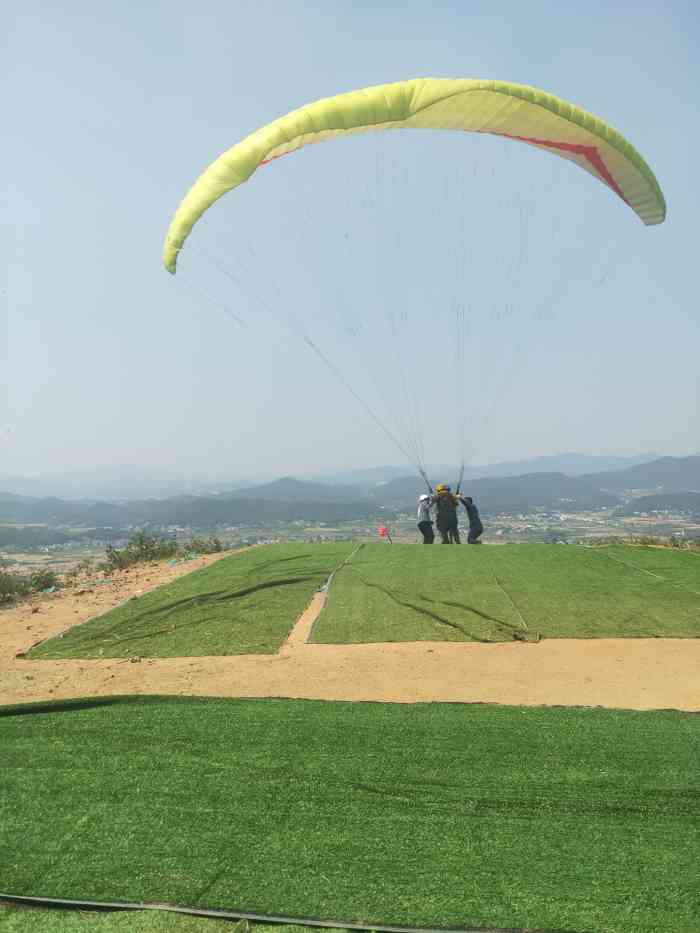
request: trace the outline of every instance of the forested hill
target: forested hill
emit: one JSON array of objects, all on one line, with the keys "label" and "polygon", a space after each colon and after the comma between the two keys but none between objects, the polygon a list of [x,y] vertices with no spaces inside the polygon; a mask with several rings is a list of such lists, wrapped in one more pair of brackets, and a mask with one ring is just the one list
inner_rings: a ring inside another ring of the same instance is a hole
[{"label": "forested hill", "polygon": [[294,501],[333,500],[356,500],[362,496],[362,491],[355,487],[347,485],[332,485],[326,483],[303,481],[287,476],[272,482],[242,490],[238,490],[230,493],[230,498],[245,499]]},{"label": "forested hill", "polygon": [[[175,525],[205,529],[219,525],[336,522],[390,519],[399,512],[413,512],[418,496],[427,490],[423,481],[414,475],[365,488],[302,481],[289,477],[248,489],[216,495],[184,495],[159,499],[144,499],[122,502],[29,497],[0,492],[0,523],[44,524],[56,527],[72,526],[118,528]],[[632,489],[653,490],[655,494],[682,493],[700,493],[700,456],[680,458],[667,457],[625,469],[572,477],[560,472],[535,472],[517,476],[466,478],[462,485],[462,493],[472,496],[484,514],[548,511],[574,512],[623,506],[621,492]],[[631,505],[633,512],[656,510],[645,502],[637,501]],[[450,481],[450,477],[435,476],[433,482]],[[687,499],[692,509],[695,499]]]},{"label": "forested hill", "polygon": [[[338,522],[392,518],[399,511],[414,511],[417,497],[426,490],[423,481],[413,476],[376,487],[368,496],[362,496],[350,488],[302,482],[288,478],[247,491],[215,496],[184,496],[117,503],[69,501],[53,498],[44,499],[0,494],[0,523],[43,523],[56,526],[101,526],[122,527],[152,525],[176,525],[205,528],[217,525],[250,524],[273,524],[279,522]],[[557,473],[538,473],[518,477],[473,479],[463,485],[463,493],[473,496],[484,512],[525,512],[544,509],[549,510],[578,511],[616,506],[621,500],[615,495],[600,491],[582,480]]]},{"label": "forested hill", "polygon": [[334,522],[360,520],[373,520],[380,514],[387,515],[376,503],[367,499],[343,500],[278,500],[253,498],[245,499],[228,496],[199,497],[185,496],[159,500],[145,500],[119,504],[98,502],[88,504],[51,499],[33,499],[26,497],[5,497],[0,494],[0,523],[42,523],[64,526],[102,526],[123,527],[153,525],[176,525],[205,528],[221,524],[269,524],[298,521],[315,522]]},{"label": "forested hill", "polygon": [[688,492],[700,492],[700,455],[683,457],[665,457],[649,462],[629,467],[625,469],[586,474],[580,478],[599,488],[615,492],[622,492],[626,490],[653,490],[663,493]]},{"label": "forested hill", "polygon": [[[483,512],[501,513],[524,512],[539,510],[577,511],[613,507],[621,501],[617,495],[604,492],[585,481],[559,473],[534,473],[516,477],[487,477],[463,481],[461,489],[462,493],[473,497]],[[397,507],[406,506],[426,490],[424,482],[418,478],[411,477],[388,482],[377,493],[386,504]]]}]

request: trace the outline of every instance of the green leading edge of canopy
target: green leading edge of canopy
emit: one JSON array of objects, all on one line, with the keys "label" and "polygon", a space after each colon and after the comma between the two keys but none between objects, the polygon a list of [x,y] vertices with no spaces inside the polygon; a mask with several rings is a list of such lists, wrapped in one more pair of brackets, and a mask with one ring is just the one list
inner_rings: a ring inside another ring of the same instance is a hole
[{"label": "green leading edge of canopy", "polygon": [[256,130],[217,159],[200,176],[177,209],[169,228],[163,250],[163,263],[172,274],[176,271],[177,257],[193,226],[206,210],[225,193],[248,180],[259,166],[304,146],[340,136],[387,129],[407,128],[452,130],[500,135],[542,148],[574,162],[608,186],[631,207],[646,225],[662,224],[666,214],[665,198],[653,173],[638,151],[616,130],[592,114],[547,92],[529,86],[492,80],[421,78],[347,92],[308,104]]}]

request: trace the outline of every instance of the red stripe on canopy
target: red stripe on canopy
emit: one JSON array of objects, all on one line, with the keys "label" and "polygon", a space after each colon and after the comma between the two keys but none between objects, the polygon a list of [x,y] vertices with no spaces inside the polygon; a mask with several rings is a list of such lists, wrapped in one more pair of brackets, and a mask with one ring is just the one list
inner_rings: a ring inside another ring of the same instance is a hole
[{"label": "red stripe on canopy", "polygon": [[[490,134],[552,149],[579,155],[586,159],[600,176],[608,185],[625,203],[629,203],[605,164],[597,146],[560,142],[505,133],[501,133],[490,131],[476,131],[490,133]],[[260,165],[263,166],[280,157],[280,154],[261,161]]]},{"label": "red stripe on canopy", "polygon": [[583,156],[610,187],[625,203],[629,203],[607,168],[597,147],[580,144],[567,143],[501,133],[493,133],[496,135],[552,149]]}]

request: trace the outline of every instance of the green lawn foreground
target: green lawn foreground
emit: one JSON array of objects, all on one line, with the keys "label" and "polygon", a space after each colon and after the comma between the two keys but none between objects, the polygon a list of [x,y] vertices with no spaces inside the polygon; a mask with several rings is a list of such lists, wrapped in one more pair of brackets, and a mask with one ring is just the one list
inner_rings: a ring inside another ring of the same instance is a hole
[{"label": "green lawn foreground", "polygon": [[700,716],[671,711],[644,712],[438,704],[359,704],[310,701],[146,697],[81,700],[0,708],[0,891],[63,898],[156,902],[340,921],[437,927],[491,926],[621,933],[699,930],[700,914],[697,855],[700,850]]},{"label": "green lawn foreground", "polygon": [[147,657],[174,657],[275,653],[315,592],[353,549],[350,543],[314,545],[282,544],[249,549],[232,555],[139,597],[135,597],[113,610],[33,648],[26,656],[33,659]]},{"label": "green lawn foreground", "polygon": [[588,547],[528,544],[472,547],[459,547],[367,544],[335,575],[326,606],[313,630],[313,643],[355,643],[417,641],[487,642],[542,638],[700,637],[700,555],[687,551],[633,546]]},{"label": "green lawn foreground", "polygon": [[138,911],[116,911],[112,912],[65,910],[16,906],[0,902],[0,933],[332,933],[324,928],[284,924],[253,924],[243,921],[236,923],[232,921],[182,915],[172,912],[146,910]]}]

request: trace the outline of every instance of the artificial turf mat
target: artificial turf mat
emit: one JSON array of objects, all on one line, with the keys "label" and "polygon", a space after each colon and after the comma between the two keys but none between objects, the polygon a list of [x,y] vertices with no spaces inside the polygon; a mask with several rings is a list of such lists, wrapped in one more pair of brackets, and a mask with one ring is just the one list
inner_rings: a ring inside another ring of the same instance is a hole
[{"label": "artificial turf mat", "polygon": [[97,618],[82,624],[33,648],[26,656],[30,658],[58,659],[62,658],[175,657],[275,653],[311,599],[313,594],[352,550],[352,543],[318,545],[279,544],[242,551],[138,597]]},{"label": "artificial turf mat", "polygon": [[317,643],[351,643],[421,641],[486,642],[546,638],[679,637],[700,637],[700,555],[679,550],[625,546],[587,547],[522,544],[474,547],[456,547],[370,544],[364,547],[335,575],[327,604],[314,628],[312,640]]},{"label": "artificial turf mat", "polygon": [[286,925],[253,925],[243,922],[237,924],[230,921],[181,915],[170,912],[145,911],[126,911],[104,912],[48,908],[29,908],[0,903],[0,933],[325,933],[321,929]]},{"label": "artificial turf mat", "polygon": [[17,894],[97,900],[156,901],[321,919],[426,926],[506,926],[614,933],[700,930],[700,890],[697,865],[700,848],[700,716],[680,713],[453,705],[350,704],[312,701],[169,698],[114,698],[0,708],[1,787],[0,842],[0,890]]}]

